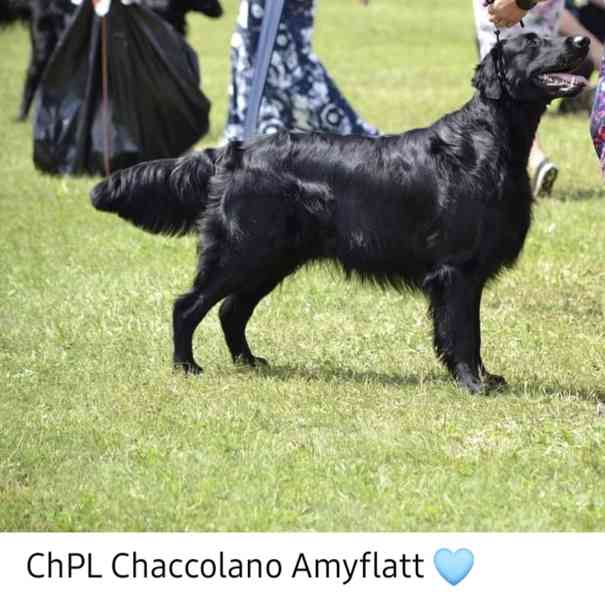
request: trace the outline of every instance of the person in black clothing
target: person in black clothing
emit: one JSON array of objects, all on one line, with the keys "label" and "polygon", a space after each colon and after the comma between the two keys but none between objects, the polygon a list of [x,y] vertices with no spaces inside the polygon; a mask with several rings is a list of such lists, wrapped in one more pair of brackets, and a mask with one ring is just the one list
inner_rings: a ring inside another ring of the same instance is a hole
[{"label": "person in black clothing", "polygon": [[[18,117],[18,121],[26,119],[36,92],[41,81],[45,68],[68,25],[78,7],[72,0],[0,0],[0,22],[6,23],[21,19],[29,21],[31,44],[31,52]],[[186,32],[186,13],[191,12],[200,12],[211,18],[219,18],[223,12],[219,0],[142,0],[142,4],[146,6],[164,19],[184,36]]]}]

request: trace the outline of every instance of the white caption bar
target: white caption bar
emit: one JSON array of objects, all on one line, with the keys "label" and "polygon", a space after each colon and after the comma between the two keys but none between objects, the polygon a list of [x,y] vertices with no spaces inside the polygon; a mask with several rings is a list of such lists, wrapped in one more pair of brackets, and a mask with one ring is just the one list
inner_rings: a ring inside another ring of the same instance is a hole
[{"label": "white caption bar", "polygon": [[585,600],[605,598],[605,586],[602,573],[605,553],[605,534],[16,534],[0,534],[0,575],[3,589],[12,591],[10,597],[37,598],[69,600],[143,597],[165,599],[168,593],[180,598],[231,598],[240,593],[251,599],[309,599],[313,593],[319,598],[368,598],[368,594],[377,594],[382,599],[421,599],[462,598],[466,599],[557,598],[579,597]]}]

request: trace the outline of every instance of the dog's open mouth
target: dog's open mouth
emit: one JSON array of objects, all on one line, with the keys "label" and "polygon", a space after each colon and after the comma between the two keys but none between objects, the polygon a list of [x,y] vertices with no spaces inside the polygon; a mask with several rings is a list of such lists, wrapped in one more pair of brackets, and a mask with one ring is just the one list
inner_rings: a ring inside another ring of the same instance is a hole
[{"label": "dog's open mouth", "polygon": [[584,56],[580,57],[576,57],[566,64],[560,64],[550,70],[546,70],[538,74],[534,78],[538,85],[544,89],[552,96],[567,96],[574,95],[580,92],[588,83],[587,79],[573,72],[579,68],[583,61]]},{"label": "dog's open mouth", "polygon": [[572,95],[580,92],[588,83],[587,79],[582,76],[570,73],[555,72],[543,73],[536,76],[536,80],[540,86],[546,89],[549,93],[557,95]]}]

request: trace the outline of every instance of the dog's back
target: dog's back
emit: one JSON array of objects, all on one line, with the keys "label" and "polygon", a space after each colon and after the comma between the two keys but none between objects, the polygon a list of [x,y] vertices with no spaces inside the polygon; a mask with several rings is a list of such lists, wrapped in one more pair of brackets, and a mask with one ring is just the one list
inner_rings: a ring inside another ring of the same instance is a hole
[{"label": "dog's back", "polygon": [[[439,121],[429,128],[414,130],[402,135],[376,138],[283,132],[257,140],[240,148],[237,157],[212,186],[226,223],[242,231],[257,228],[262,231],[284,230],[286,220],[308,250],[310,258],[334,259],[348,272],[376,281],[418,288],[433,267],[445,257],[454,262],[465,262],[481,243],[482,221],[489,218],[488,211],[507,211],[499,206],[504,166],[498,159],[497,135],[491,134],[491,148],[485,148],[486,130],[473,121],[470,108],[466,107]],[[529,197],[527,197],[525,223],[529,222]]]}]

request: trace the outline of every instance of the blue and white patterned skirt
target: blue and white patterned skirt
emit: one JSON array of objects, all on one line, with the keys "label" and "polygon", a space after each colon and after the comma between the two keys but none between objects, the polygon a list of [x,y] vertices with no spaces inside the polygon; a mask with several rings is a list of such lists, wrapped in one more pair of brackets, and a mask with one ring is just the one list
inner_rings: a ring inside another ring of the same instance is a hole
[{"label": "blue and white patterned skirt", "polygon": [[[363,121],[339,91],[336,85],[312,50],[311,44],[314,22],[315,0],[286,0],[278,31],[259,115],[258,130],[260,134],[272,133],[281,128],[325,131],[341,134],[377,135],[378,131]],[[248,97],[252,84],[253,62],[259,39],[266,0],[242,0],[236,29],[232,37],[231,48],[231,80],[229,90],[229,111],[225,134],[227,140],[242,139]]]}]

